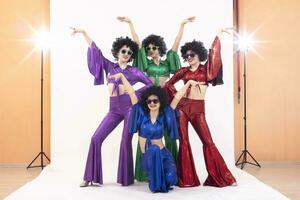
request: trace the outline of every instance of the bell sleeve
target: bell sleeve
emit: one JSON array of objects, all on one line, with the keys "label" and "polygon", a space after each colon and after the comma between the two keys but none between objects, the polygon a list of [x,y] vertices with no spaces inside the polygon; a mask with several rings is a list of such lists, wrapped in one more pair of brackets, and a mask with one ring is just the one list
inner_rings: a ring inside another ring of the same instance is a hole
[{"label": "bell sleeve", "polygon": [[91,45],[88,49],[87,56],[88,67],[90,72],[94,77],[94,85],[99,85],[104,84],[104,70],[106,75],[106,77],[110,70],[115,64],[103,56],[102,51],[98,48],[94,42],[93,41]]},{"label": "bell sleeve", "polygon": [[179,55],[178,57],[178,53],[172,50],[169,50],[167,53],[166,61],[167,61],[170,73],[173,74],[179,69],[181,65]]},{"label": "bell sleeve", "polygon": [[146,72],[148,68],[149,59],[147,57],[146,52],[144,47],[143,47],[139,49],[136,59],[133,62],[133,66],[137,66],[141,71]]},{"label": "bell sleeve", "polygon": [[209,83],[211,83],[213,86],[223,84],[223,76],[221,54],[221,45],[220,40],[217,35],[214,40],[210,49],[209,50],[208,59],[206,63],[207,71],[207,76]]},{"label": "bell sleeve", "polygon": [[140,130],[141,123],[143,119],[144,115],[144,112],[140,104],[136,103],[138,104],[133,105],[132,108],[130,115],[129,126],[129,133],[133,134]]},{"label": "bell sleeve", "polygon": [[179,113],[175,110],[169,106],[166,106],[165,110],[164,108],[165,116],[165,120],[169,136],[173,139],[179,139],[178,121],[178,115]]}]

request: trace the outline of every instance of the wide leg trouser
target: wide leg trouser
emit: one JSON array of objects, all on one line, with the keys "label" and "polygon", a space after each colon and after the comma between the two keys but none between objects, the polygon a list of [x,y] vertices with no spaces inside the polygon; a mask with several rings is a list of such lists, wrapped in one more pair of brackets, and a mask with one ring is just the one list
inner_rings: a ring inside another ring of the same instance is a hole
[{"label": "wide leg trouser", "polygon": [[205,113],[205,109],[204,100],[192,100],[187,98],[183,98],[179,103],[178,107],[180,114],[179,120],[180,136],[179,142],[178,173],[179,178],[178,185],[181,187],[192,187],[200,185],[198,177],[196,173],[193,157],[189,141],[188,134],[188,122],[190,122],[198,135],[203,144],[203,152],[208,176],[204,184],[205,185],[220,187],[228,186],[233,184],[236,180],[228,169],[222,157],[214,143],[212,139],[210,131],[206,122]]},{"label": "wide leg trouser", "polygon": [[106,138],[117,126],[124,119],[124,124],[120,148],[119,157],[118,173],[117,182],[124,186],[129,185],[134,183],[133,170],[133,164],[132,147],[131,143],[132,139],[132,134],[128,134],[129,126],[129,120],[131,108],[131,103],[130,99],[128,95],[121,95],[116,97],[110,97],[110,108],[108,114],[104,118],[95,132],[91,139],[86,165],[84,177],[84,180],[88,181],[92,181],[96,183],[103,184],[102,168],[102,164],[101,149],[102,144]]}]

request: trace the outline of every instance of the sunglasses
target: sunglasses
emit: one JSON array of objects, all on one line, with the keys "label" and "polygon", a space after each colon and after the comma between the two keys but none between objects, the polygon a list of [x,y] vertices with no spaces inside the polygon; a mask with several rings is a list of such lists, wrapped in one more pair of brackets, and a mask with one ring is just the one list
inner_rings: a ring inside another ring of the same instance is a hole
[{"label": "sunglasses", "polygon": [[147,47],[146,50],[149,51],[154,51],[160,48],[156,46],[152,46],[154,47]]},{"label": "sunglasses", "polygon": [[126,54],[130,56],[134,53],[130,50],[123,49],[120,51],[124,56]]},{"label": "sunglasses", "polygon": [[186,61],[189,57],[194,58],[196,54],[194,53],[188,53],[184,55],[183,56],[183,57]]},{"label": "sunglasses", "polygon": [[147,99],[146,102],[147,104],[151,104],[153,102],[155,104],[159,103],[159,100],[157,99]]}]

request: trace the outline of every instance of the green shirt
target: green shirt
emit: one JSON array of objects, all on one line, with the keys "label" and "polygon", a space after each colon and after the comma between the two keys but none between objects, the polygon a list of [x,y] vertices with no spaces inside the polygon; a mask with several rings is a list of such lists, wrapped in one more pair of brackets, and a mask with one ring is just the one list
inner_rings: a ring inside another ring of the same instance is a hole
[{"label": "green shirt", "polygon": [[154,61],[147,58],[146,52],[144,47],[143,47],[139,49],[137,59],[135,59],[133,65],[136,66],[144,72],[150,77],[154,77],[155,79],[155,85],[160,85],[159,81],[159,77],[169,77],[169,75],[175,73],[180,67],[180,60],[178,55],[176,51],[170,50],[167,53],[166,59],[164,60],[160,60],[160,61],[159,65],[155,64]]}]

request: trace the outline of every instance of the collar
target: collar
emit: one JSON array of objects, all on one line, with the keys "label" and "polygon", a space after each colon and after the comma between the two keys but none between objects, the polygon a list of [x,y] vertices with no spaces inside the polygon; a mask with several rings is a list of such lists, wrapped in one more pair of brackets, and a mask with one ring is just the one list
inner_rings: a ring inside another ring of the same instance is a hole
[{"label": "collar", "polygon": [[[156,121],[160,123],[161,124],[163,124],[163,114],[161,111],[157,117]],[[144,121],[148,122],[148,121],[152,124],[150,116],[150,113],[147,113],[145,116],[146,120]]]},{"label": "collar", "polygon": [[[121,68],[118,63],[116,63],[113,68],[116,69],[116,68],[120,68],[121,70]],[[125,69],[123,70],[126,70],[132,67],[133,66],[127,65]]]}]

